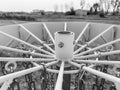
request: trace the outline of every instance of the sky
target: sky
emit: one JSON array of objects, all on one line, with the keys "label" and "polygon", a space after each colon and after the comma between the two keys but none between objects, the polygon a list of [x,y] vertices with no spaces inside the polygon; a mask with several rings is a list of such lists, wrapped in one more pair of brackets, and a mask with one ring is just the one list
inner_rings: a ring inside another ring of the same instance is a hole
[{"label": "sky", "polygon": [[[75,9],[79,9],[80,7],[80,0],[0,0],[0,11],[21,11],[30,12],[34,9],[44,10],[48,11],[52,11],[54,10],[54,6],[56,5],[59,6],[58,12],[59,11],[64,11],[64,9],[63,9],[65,5],[66,4],[70,6],[74,6]],[[95,0],[86,0],[86,3],[90,3],[90,5],[95,2],[97,1]],[[89,4],[86,4],[86,8],[87,6]]]}]

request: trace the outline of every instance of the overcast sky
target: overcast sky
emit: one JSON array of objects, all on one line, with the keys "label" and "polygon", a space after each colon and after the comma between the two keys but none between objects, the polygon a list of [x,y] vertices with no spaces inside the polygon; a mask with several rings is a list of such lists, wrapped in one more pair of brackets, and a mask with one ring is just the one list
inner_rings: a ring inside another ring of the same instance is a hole
[{"label": "overcast sky", "polygon": [[[0,0],[0,11],[25,11],[30,12],[34,9],[46,10],[49,11],[54,10],[54,6],[57,5],[59,6],[59,11],[63,9],[62,8],[66,5],[64,4],[70,5],[72,6],[73,4],[74,8],[79,9],[80,7],[80,0]],[[86,0],[86,2],[91,4],[97,1],[95,0]],[[87,7],[87,4],[86,5]]]}]

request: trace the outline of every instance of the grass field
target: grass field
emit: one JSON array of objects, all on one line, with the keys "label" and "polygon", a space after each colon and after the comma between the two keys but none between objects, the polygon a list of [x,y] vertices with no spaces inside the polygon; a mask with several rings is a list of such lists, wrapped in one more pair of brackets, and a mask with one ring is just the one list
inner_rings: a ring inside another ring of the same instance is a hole
[{"label": "grass field", "polygon": [[27,23],[27,21],[23,21],[11,20],[0,20],[0,26],[9,25],[15,24],[15,22],[18,23]]},{"label": "grass field", "polygon": [[[34,22],[88,22],[103,23],[114,24],[118,24],[119,26],[120,22],[120,17],[110,16],[109,16],[105,18],[101,18],[97,16],[68,16],[66,17],[62,17],[58,18],[60,17],[54,18],[56,17],[51,18],[53,17],[47,18],[39,18],[35,21]],[[26,21],[12,20],[0,20],[0,26],[8,25],[15,24],[15,22],[18,23],[26,23],[31,22],[33,21]]]}]

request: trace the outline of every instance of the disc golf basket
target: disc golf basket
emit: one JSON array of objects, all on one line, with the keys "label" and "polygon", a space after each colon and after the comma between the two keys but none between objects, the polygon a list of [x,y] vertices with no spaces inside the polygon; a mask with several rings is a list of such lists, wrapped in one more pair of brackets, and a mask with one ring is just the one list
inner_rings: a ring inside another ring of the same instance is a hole
[{"label": "disc golf basket", "polygon": [[0,86],[1,86],[0,90],[120,90],[120,65],[119,67],[120,61],[120,33],[120,26],[118,25],[82,22],[39,22],[30,23],[10,25],[0,27],[0,61]]}]

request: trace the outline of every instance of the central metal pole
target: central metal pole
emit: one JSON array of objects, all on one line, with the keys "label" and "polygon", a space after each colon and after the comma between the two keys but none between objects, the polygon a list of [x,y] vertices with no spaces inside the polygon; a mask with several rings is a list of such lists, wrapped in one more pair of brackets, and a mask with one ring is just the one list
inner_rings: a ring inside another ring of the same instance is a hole
[{"label": "central metal pole", "polygon": [[74,44],[73,46],[74,42],[74,33],[69,31],[59,31],[61,32],[56,32],[55,35],[55,51],[56,59],[62,61],[66,61],[74,59],[73,58],[73,50]]},{"label": "central metal pole", "polygon": [[[55,35],[55,51],[56,59],[60,61],[65,62],[73,59],[73,52],[74,48],[73,50],[74,46],[74,33],[73,32],[67,31],[66,30],[64,31],[56,32]],[[63,68],[63,67],[59,67],[58,65],[58,70],[60,68],[59,75],[58,76],[59,80],[56,85],[59,85],[55,87],[59,87],[58,86],[60,87],[54,90],[70,90],[70,86],[71,76],[70,74],[62,75],[62,73],[61,68]],[[70,66],[66,64],[65,63],[64,70],[70,70],[71,68],[72,67],[68,67]],[[63,80],[62,86],[60,80]],[[64,76],[60,78],[59,76]]]}]

